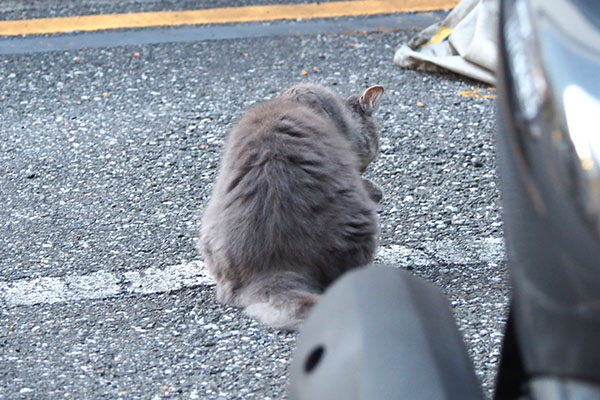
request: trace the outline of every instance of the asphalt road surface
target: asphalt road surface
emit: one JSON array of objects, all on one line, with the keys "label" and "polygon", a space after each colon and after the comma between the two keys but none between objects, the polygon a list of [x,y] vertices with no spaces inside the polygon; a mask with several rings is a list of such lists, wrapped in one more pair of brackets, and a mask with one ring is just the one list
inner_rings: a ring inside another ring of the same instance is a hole
[{"label": "asphalt road surface", "polygon": [[[282,24],[253,24],[261,36],[220,39],[94,46],[94,35],[72,35],[73,49],[0,55],[0,361],[0,399],[86,398],[135,399],[173,398],[196,399],[284,399],[296,334],[268,329],[245,317],[239,310],[214,303],[213,284],[195,247],[199,222],[220,162],[224,137],[245,108],[260,100],[270,98],[296,82],[308,81],[326,84],[346,95],[377,83],[387,88],[379,111],[382,151],[366,174],[386,190],[381,210],[381,246],[376,260],[392,262],[439,286],[448,295],[485,392],[491,394],[505,319],[508,293],[495,165],[494,137],[496,100],[494,89],[453,74],[407,71],[392,64],[393,51],[415,32],[411,29],[360,30],[372,17],[328,21],[356,25],[357,31],[270,35],[270,30]],[[8,0],[0,5],[0,20],[76,14],[76,2],[45,1],[29,8]],[[136,1],[122,2],[122,9],[113,10],[114,2],[85,1],[81,12],[140,11]],[[147,2],[152,10],[169,8],[170,2]],[[439,14],[427,14],[431,22]]]}]

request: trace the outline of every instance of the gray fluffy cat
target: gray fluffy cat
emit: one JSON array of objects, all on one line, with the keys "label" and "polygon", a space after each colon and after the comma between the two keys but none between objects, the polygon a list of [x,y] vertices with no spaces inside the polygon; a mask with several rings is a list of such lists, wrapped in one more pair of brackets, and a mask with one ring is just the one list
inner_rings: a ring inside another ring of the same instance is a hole
[{"label": "gray fluffy cat", "polygon": [[378,228],[377,204],[383,196],[378,186],[361,176],[378,152],[378,138],[372,114],[377,109],[384,88],[380,86],[369,87],[362,95],[353,95],[345,99],[326,87],[314,84],[297,84],[274,99],[252,106],[229,134],[226,143],[222,163],[211,198],[204,212],[201,233],[201,248],[208,269],[216,281],[216,297],[219,302],[245,308],[246,313],[267,325],[277,328],[296,329],[325,288],[347,270],[367,264],[372,261],[377,246]]}]

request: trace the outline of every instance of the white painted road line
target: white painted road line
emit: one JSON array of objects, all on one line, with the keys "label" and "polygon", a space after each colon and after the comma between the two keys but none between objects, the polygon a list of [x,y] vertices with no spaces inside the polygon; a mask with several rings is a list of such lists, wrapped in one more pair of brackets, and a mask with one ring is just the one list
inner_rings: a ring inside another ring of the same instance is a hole
[{"label": "white painted road line", "polygon": [[[161,293],[186,288],[213,285],[214,283],[201,260],[195,260],[188,263],[171,266],[161,269],[152,267],[137,271],[130,271],[122,273],[115,273],[100,271],[86,275],[24,279],[11,282],[0,282],[0,303],[13,306],[70,302],[89,299],[102,299],[130,293],[144,294]],[[497,265],[502,263],[504,256],[503,240],[496,238],[484,238],[466,243],[451,241],[426,243],[423,250],[397,245],[379,248],[374,262],[387,263],[404,268],[409,266],[418,267],[436,266],[440,263],[451,264],[463,264],[482,263]]]},{"label": "white painted road line", "polygon": [[375,262],[388,263],[404,268],[411,266],[414,267],[425,267],[438,265],[442,263],[459,265],[483,263],[493,265],[498,265],[503,262],[505,253],[503,239],[490,237],[469,241],[460,241],[448,240],[440,242],[432,242],[424,243],[423,250],[416,249],[398,245],[393,245],[380,248],[375,258]]},{"label": "white painted road line", "polygon": [[101,271],[85,275],[28,279],[23,279],[9,283],[0,281],[0,301],[8,305],[21,305],[50,304],[90,299],[101,299],[129,293],[147,294],[165,292],[184,288],[214,284],[213,280],[209,277],[202,261],[198,260],[184,264],[171,266],[163,269],[152,267],[137,271],[130,271],[120,274]]}]

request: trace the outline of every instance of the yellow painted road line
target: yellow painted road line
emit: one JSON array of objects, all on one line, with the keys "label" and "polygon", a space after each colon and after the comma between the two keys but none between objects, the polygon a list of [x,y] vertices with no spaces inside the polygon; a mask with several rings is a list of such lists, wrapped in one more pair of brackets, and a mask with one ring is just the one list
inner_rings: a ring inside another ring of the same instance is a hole
[{"label": "yellow painted road line", "polygon": [[303,19],[343,17],[423,11],[429,11],[453,8],[460,0],[368,0],[366,1],[340,1],[321,3],[282,5],[266,5],[179,11],[97,15],[6,21],[0,21],[0,36],[13,36],[35,34],[50,34],[80,31],[88,31],[166,26],[214,24]]}]

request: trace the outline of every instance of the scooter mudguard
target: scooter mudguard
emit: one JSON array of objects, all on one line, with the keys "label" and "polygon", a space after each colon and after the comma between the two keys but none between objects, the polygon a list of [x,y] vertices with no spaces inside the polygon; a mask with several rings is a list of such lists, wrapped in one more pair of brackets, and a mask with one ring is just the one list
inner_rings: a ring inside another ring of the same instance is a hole
[{"label": "scooter mudguard", "polygon": [[373,265],[347,273],[328,289],[301,328],[290,372],[289,398],[293,400],[330,400],[437,399],[484,399],[447,300],[437,288],[405,271],[382,265]]}]

